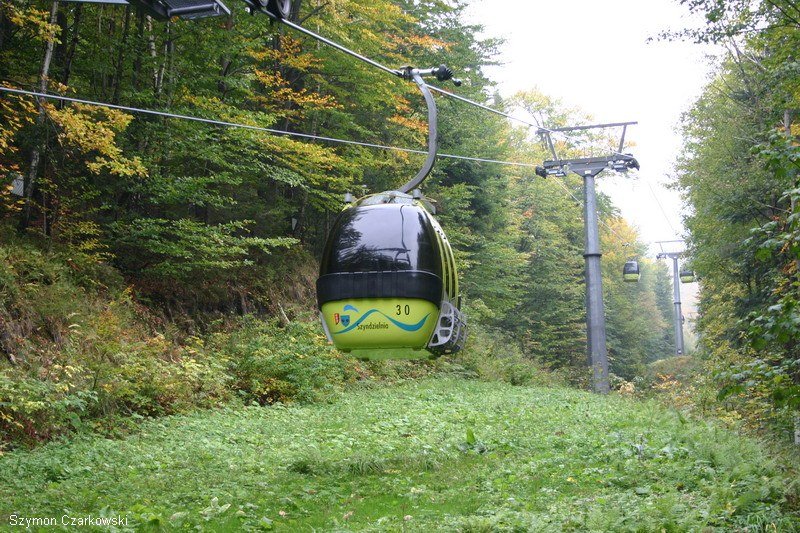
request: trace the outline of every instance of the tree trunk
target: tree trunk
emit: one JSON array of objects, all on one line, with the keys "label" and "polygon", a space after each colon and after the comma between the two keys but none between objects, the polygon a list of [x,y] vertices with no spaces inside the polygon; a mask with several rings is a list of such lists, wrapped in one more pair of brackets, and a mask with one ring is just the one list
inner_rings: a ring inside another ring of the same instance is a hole
[{"label": "tree trunk", "polygon": [[[221,94],[221,100],[225,101],[227,93],[229,89],[228,83],[226,81],[232,61],[225,53],[220,58],[219,62],[220,68],[220,79],[218,83],[218,89]],[[229,16],[226,20],[225,25],[225,31],[230,32],[233,27],[233,17]]]},{"label": "tree trunk", "polygon": [[168,105],[171,103],[175,85],[175,38],[173,34],[174,28],[171,24],[168,27],[168,41],[165,47],[166,59],[166,66],[167,64],[165,79],[166,92]]},{"label": "tree trunk", "polygon": [[[58,42],[54,44],[53,61],[54,64],[63,66],[65,63],[67,51],[67,45],[69,41],[70,34],[70,30],[68,22],[68,16],[65,9],[58,10],[56,21],[57,19],[58,31]],[[56,69],[54,66],[54,78]]]},{"label": "tree trunk", "polygon": [[302,3],[302,0],[293,0],[292,3],[290,16],[290,20],[295,23],[298,23],[300,19],[300,11]]},{"label": "tree trunk", "polygon": [[153,64],[152,67],[153,69],[152,76],[154,95],[157,96],[160,94],[160,89],[159,68],[156,61],[157,55],[155,36],[153,32],[152,19],[150,16],[145,16],[145,23],[148,36],[147,39],[149,53]]},{"label": "tree trunk", "polygon": [[75,8],[75,14],[72,29],[71,39],[65,53],[62,72],[61,83],[67,86],[71,73],[71,69],[79,39],[80,23],[81,23],[83,6],[82,4],[78,4]]},{"label": "tree trunk", "polygon": [[[41,154],[45,147],[45,137],[42,132],[46,119],[46,115],[44,107],[44,99],[39,99],[38,104],[38,114],[36,122],[36,128],[40,138],[31,153],[29,170],[25,177],[23,187],[24,205],[22,218],[20,222],[20,229],[24,230],[29,226],[32,213],[32,202],[33,192],[41,161]],[[58,0],[54,0],[51,7],[50,18],[51,31],[47,38],[44,56],[40,72],[38,90],[43,93],[47,91],[49,73],[55,45],[55,34],[53,29],[57,23],[58,7]]]},{"label": "tree trunk", "polygon": [[112,103],[117,104],[119,103],[120,91],[122,84],[122,75],[124,70],[125,54],[128,39],[131,15],[131,6],[126,6],[125,15],[123,26],[121,42],[119,46],[116,63],[115,74],[113,82],[114,88],[113,87]]},{"label": "tree trunk", "polygon": [[136,54],[134,61],[132,77],[132,84],[135,90],[140,90],[140,79],[142,64],[142,58],[144,51],[144,19],[145,15],[141,9],[137,9],[137,31]]},{"label": "tree trunk", "polygon": [[[789,108],[784,111],[784,127],[786,135],[791,139],[792,112]],[[794,421],[794,444],[800,447],[800,416],[795,416]],[[800,286],[800,258],[795,261],[795,275]],[[791,213],[795,215],[797,207],[795,197],[791,195]],[[798,185],[796,176],[793,172],[790,176],[792,181],[791,186],[796,188]]]},{"label": "tree trunk", "polygon": [[0,10],[0,50],[4,49],[4,44],[6,39],[6,35],[8,31],[10,24],[3,10]]},{"label": "tree trunk", "polygon": [[167,93],[167,101],[169,101],[169,88],[172,84],[174,75],[174,58],[175,44],[173,32],[173,24],[168,20],[165,25],[166,29],[166,37],[163,46],[163,56],[156,70],[155,77],[155,94],[157,98],[163,94]]}]

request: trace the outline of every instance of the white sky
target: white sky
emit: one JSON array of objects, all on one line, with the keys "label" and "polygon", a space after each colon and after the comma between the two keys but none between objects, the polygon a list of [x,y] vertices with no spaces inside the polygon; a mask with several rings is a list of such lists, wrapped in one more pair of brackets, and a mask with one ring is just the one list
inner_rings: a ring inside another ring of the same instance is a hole
[{"label": "white sky", "polygon": [[[599,177],[600,189],[609,195],[624,217],[638,228],[644,242],[682,238],[685,234],[681,215],[683,208],[679,194],[662,186],[671,180],[672,170],[682,141],[676,129],[681,115],[700,94],[711,68],[707,55],[713,52],[712,48],[685,42],[646,41],[664,31],[699,26],[675,0],[560,0],[548,2],[525,0],[473,0],[466,13],[467,21],[484,25],[486,37],[502,37],[506,41],[499,59],[504,64],[486,69],[489,77],[498,83],[499,92],[507,97],[518,91],[534,88],[559,99],[568,107],[577,107],[591,115],[596,123],[638,121],[638,125],[630,127],[626,138],[636,144],[629,149],[638,159],[642,167],[637,179],[619,177],[614,173],[605,173]],[[665,214],[655,199],[657,194]]]}]

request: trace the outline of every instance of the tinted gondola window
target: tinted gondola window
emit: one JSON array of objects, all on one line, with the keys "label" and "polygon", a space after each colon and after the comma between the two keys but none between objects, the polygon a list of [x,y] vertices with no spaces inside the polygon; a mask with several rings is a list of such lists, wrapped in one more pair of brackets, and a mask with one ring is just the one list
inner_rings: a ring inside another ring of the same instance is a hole
[{"label": "tinted gondola window", "polygon": [[441,277],[441,268],[438,246],[433,229],[424,211],[419,207],[407,205],[386,204],[351,208],[342,213],[327,244],[321,267],[322,274],[346,272],[362,272],[412,270],[419,270],[431,272]]},{"label": "tinted gondola window", "polygon": [[638,275],[640,273],[639,266],[637,261],[627,261],[623,268],[623,274],[627,275],[632,274]]}]

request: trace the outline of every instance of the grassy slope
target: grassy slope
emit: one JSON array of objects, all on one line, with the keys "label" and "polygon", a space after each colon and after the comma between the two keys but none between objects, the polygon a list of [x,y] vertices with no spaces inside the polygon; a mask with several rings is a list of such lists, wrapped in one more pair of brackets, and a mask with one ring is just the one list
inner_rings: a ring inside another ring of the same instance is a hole
[{"label": "grassy slope", "polygon": [[296,531],[355,529],[429,531],[436,528],[482,531],[500,528],[602,530],[616,529],[675,530],[781,521],[778,529],[791,527],[776,509],[783,481],[755,443],[698,421],[688,421],[651,403],[639,403],[616,397],[602,398],[573,390],[518,387],[497,383],[439,379],[349,393],[333,404],[301,407],[255,407],[170,417],[146,423],[139,434],[123,440],[87,439],[67,444],[52,443],[33,451],[12,453],[0,458],[0,518],[9,513],[61,516],[64,512],[126,514],[135,522],[187,527],[198,524],[220,530],[247,526]]}]

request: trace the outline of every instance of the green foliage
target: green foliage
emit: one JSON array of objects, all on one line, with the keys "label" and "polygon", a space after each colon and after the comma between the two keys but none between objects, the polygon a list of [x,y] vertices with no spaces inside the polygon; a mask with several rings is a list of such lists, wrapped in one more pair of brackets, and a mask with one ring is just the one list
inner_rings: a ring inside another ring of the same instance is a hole
[{"label": "green foliage", "polygon": [[337,352],[329,346],[316,321],[296,320],[283,327],[276,321],[265,322],[250,318],[241,320],[231,332],[212,335],[205,347],[228,363],[228,373],[232,380],[232,387],[244,402],[261,404],[284,403],[293,401],[310,402],[323,400],[357,377],[355,361]]},{"label": "green foliage", "polygon": [[[0,131],[1,147],[21,172],[33,167],[19,156],[39,145],[42,156],[33,196],[21,211],[8,195],[0,197],[0,214],[46,236],[53,244],[73,247],[115,266],[152,309],[184,324],[209,323],[207,315],[267,311],[277,315],[286,299],[275,296],[278,277],[307,269],[284,257],[320,251],[343,192],[392,190],[416,173],[421,156],[281,137],[269,133],[71,105],[36,108],[12,98],[0,111],[15,122]],[[414,85],[385,74],[279,25],[267,25],[264,18],[244,16],[239,5],[222,26],[219,20],[155,22],[133,9],[109,9],[94,5],[60,4],[50,88],[108,101],[288,131],[409,147],[424,146],[426,131],[424,102]],[[523,357],[535,359],[534,365],[577,371],[585,366],[582,267],[582,227],[577,210],[554,183],[541,181],[529,171],[470,161],[442,159],[425,185],[425,193],[434,200],[459,262],[463,291],[481,323],[523,339]],[[506,103],[496,96],[482,68],[494,63],[501,40],[478,38],[481,28],[464,23],[465,2],[347,1],[316,5],[295,1],[295,17],[318,32],[389,65],[446,64],[469,79],[457,93],[500,108],[520,107],[558,126],[585,119],[583,114],[537,92],[522,93]],[[479,112],[464,113],[461,102],[439,99],[439,138],[442,152],[532,162],[546,157],[540,146],[500,117]],[[0,25],[3,79],[38,80],[41,59],[20,41],[22,35],[48,39],[40,27],[48,15],[14,1]],[[622,321],[609,323],[619,374],[630,375],[659,352],[651,340],[666,324]],[[613,301],[614,310],[633,317],[637,302],[620,293]],[[299,306],[310,308],[313,301],[304,293]],[[588,136],[578,139],[583,144],[605,141]],[[613,210],[604,208],[604,218],[613,219]]]},{"label": "green foliage", "polygon": [[791,0],[750,1],[746,0],[678,0],[692,13],[703,17],[705,26],[683,30],[669,36],[689,38],[696,42],[711,43],[725,42],[743,36],[776,29],[780,32],[785,28],[800,27],[800,22],[797,17],[797,5]]},{"label": "green foliage", "polygon": [[[247,230],[243,222],[233,222],[212,226],[187,219],[174,221],[150,218],[133,220],[129,223],[116,223],[111,226],[111,231],[116,237],[116,248],[121,257],[120,262],[132,270],[138,271],[144,276],[158,277],[162,276],[182,282],[207,276],[213,277],[226,270],[253,264],[249,249],[256,249],[266,254],[275,249],[289,246],[297,241],[291,238],[265,238],[236,235]],[[147,257],[144,263],[134,263],[133,257]]]},{"label": "green foliage", "polygon": [[800,375],[796,368],[800,355],[800,330],[798,326],[798,239],[797,186],[799,157],[796,109],[800,100],[795,53],[800,37],[796,6],[782,2],[710,2],[695,0],[683,2],[693,11],[705,14],[708,25],[693,34],[698,40],[731,42],[731,53],[722,60],[715,78],[685,118],[686,151],[680,165],[680,186],[693,209],[686,222],[691,234],[694,268],[702,279],[701,312],[699,327],[701,352],[719,382],[721,400],[760,427],[770,422],[785,431],[797,413],[796,393]]},{"label": "green foliage", "polygon": [[[476,530],[791,529],[798,522],[782,508],[794,495],[754,443],[656,407],[537,386],[586,380],[581,212],[557,184],[526,172],[475,162],[442,160],[425,187],[458,254],[472,330],[466,351],[434,362],[359,363],[333,351],[310,316],[314,264],[308,251],[319,251],[344,191],[394,189],[417,171],[419,156],[295,140],[249,129],[233,129],[73,105],[37,105],[21,97],[0,97],[0,217],[24,230],[0,245],[0,428],[5,447],[96,429],[115,435],[137,420],[227,404],[248,407],[144,422],[138,436],[116,442],[90,439],[0,458],[0,497],[22,512],[90,511],[102,492],[106,512],[126,512],[139,528],[343,528]],[[712,41],[757,31],[720,69],[718,78],[686,117],[687,146],[679,183],[694,208],[689,217],[696,271],[703,277],[701,381],[685,384],[662,373],[684,360],[644,366],[672,351],[670,289],[664,267],[642,261],[643,283],[623,284],[618,276],[625,260],[645,252],[634,231],[620,220],[608,199],[601,197],[601,218],[616,230],[603,236],[609,352],[615,376],[678,397],[707,400],[712,373],[725,386],[719,400],[761,413],[795,414],[797,407],[797,157],[796,128],[777,133],[781,112],[798,107],[797,26],[792,3],[686,0],[689,10],[703,13],[710,26],[693,36]],[[413,147],[424,145],[424,107],[415,87],[259,17],[244,16],[240,4],[228,19],[156,23],[137,10],[61,2],[52,26],[40,5],[13,0],[0,4],[0,78],[27,86],[47,77],[48,89],[114,102],[302,133]],[[533,90],[502,102],[481,70],[494,61],[499,40],[476,38],[482,28],[462,22],[465,1],[344,0],[318,3],[294,1],[296,20],[389,66],[446,64],[470,78],[458,93],[503,108],[520,107],[556,127],[588,118]],[[441,100],[440,140],[443,152],[537,163],[546,157],[540,147],[496,116],[462,112],[458,102]],[[384,390],[377,383],[405,381],[432,374],[478,377],[492,384],[445,380]],[[8,194],[9,171],[33,177],[33,195],[21,202]],[[325,406],[292,408],[285,404],[332,401],[346,386],[370,389]],[[41,50],[48,41],[56,48],[49,72],[41,71]],[[607,140],[586,135],[576,144],[602,146]],[[570,175],[563,184],[577,196],[580,180]]]},{"label": "green foliage", "polygon": [[[5,446],[32,444],[66,434],[96,430],[118,435],[134,420],[236,402],[261,404],[328,401],[346,387],[419,378],[430,374],[461,375],[522,385],[553,383],[557,378],[521,352],[516,342],[501,331],[475,326],[469,338],[467,349],[454,358],[417,362],[362,363],[335,351],[326,341],[316,321],[301,305],[287,305],[294,299],[308,299],[314,274],[306,271],[307,255],[282,255],[279,269],[285,272],[258,282],[260,290],[271,298],[242,304],[241,313],[251,308],[275,306],[275,312],[284,317],[280,321],[248,315],[240,319],[220,318],[206,326],[208,332],[189,335],[178,330],[177,322],[163,322],[142,305],[114,270],[97,262],[97,258],[70,248],[42,251],[38,242],[30,238],[18,238],[0,246],[0,311],[3,317],[0,337],[6,358],[0,363],[0,420]],[[212,295],[200,295],[203,286],[198,282],[195,297],[209,300]]]},{"label": "green foliage", "polygon": [[27,443],[50,439],[60,434],[94,428],[114,430],[114,420],[123,415],[152,416],[183,411],[193,407],[210,407],[229,398],[225,367],[213,357],[194,348],[191,341],[184,345],[176,344],[150,329],[129,294],[114,286],[115,296],[98,297],[97,293],[85,291],[69,278],[68,271],[52,258],[38,257],[42,264],[51,269],[39,268],[29,260],[37,257],[36,249],[22,248],[31,252],[24,261],[15,261],[9,265],[16,276],[49,278],[50,284],[29,284],[28,289],[6,298],[0,308],[5,318],[0,332],[6,357],[0,365],[0,424],[3,436],[3,445]]},{"label": "green foliage", "polygon": [[529,179],[519,181],[517,197],[522,218],[519,248],[529,255],[518,304],[508,323],[522,330],[525,350],[546,364],[556,367],[585,367],[585,320],[582,245],[583,230],[578,207],[552,182]]},{"label": "green foliage", "polygon": [[559,373],[546,370],[539,361],[525,356],[518,342],[511,336],[501,330],[482,324],[472,324],[466,348],[451,358],[443,360],[445,372],[467,377],[476,377],[483,380],[502,382],[514,385],[541,386],[566,383],[566,372]]},{"label": "green foliage", "polygon": [[[673,338],[670,334],[673,320],[671,293],[668,269],[660,262],[645,258],[647,247],[637,241],[637,233],[622,218],[613,218],[607,224],[613,231],[603,231],[603,286],[607,320],[607,332],[610,363],[613,374],[628,380],[645,374],[644,364],[674,354]],[[627,283],[623,281],[621,275],[625,261],[637,258],[642,278],[638,283]]]},{"label": "green foliage", "polygon": [[[54,380],[42,380],[17,374],[3,367],[0,371],[0,427],[3,431],[5,440],[21,440],[35,438],[44,438],[61,433],[84,429],[82,418],[87,416],[89,409],[97,403],[97,395],[94,391],[84,390],[72,391],[70,386]],[[67,374],[62,377],[66,381],[75,368],[66,367],[61,370]]]},{"label": "green foliage", "polygon": [[568,389],[523,387],[474,381],[437,379],[347,393],[333,403],[308,406],[255,406],[169,417],[146,422],[137,434],[121,440],[94,438],[48,445],[33,452],[14,452],[0,457],[0,496],[8,511],[22,516],[97,513],[100,500],[108,515],[123,514],[132,528],[201,529],[226,530],[258,528],[292,531],[305,529],[514,531],[541,530],[638,531],[656,528],[669,531],[771,529],[790,532],[800,525],[787,502],[798,495],[796,480],[780,472],[757,442],[703,421],[684,418],[651,402],[637,402],[615,396],[603,397]]},{"label": "green foliage", "polygon": [[172,328],[157,328],[157,318],[137,303],[118,275],[74,250],[44,252],[29,239],[18,239],[0,246],[0,340],[5,357],[0,363],[0,424],[4,445],[31,444],[71,432],[95,429],[115,433],[127,424],[121,417],[149,417],[215,406],[239,398],[245,401],[310,401],[327,395],[351,378],[352,362],[337,355],[326,345],[315,325],[301,320],[283,328],[253,319],[229,325],[233,333],[219,332],[208,339],[181,335]]}]

